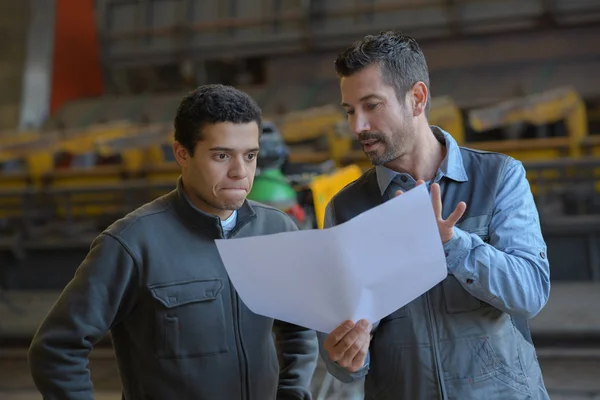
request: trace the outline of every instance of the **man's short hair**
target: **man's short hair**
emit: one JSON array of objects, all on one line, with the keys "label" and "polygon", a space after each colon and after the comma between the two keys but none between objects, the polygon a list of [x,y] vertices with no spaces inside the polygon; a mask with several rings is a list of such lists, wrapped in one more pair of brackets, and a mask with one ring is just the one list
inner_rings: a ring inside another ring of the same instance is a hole
[{"label": "man's short hair", "polygon": [[403,102],[407,92],[416,83],[420,81],[428,87],[428,96],[426,110],[427,116],[431,103],[431,96],[429,92],[430,84],[428,68],[425,57],[420,47],[414,38],[395,31],[386,31],[376,35],[369,35],[356,42],[339,54],[335,61],[335,69],[339,77],[348,77],[375,63],[379,65],[382,73],[382,77],[385,83],[394,87],[399,101]]},{"label": "man's short hair", "polygon": [[202,132],[206,125],[226,122],[241,124],[256,122],[260,131],[262,127],[262,115],[260,107],[249,95],[233,87],[219,84],[210,84],[198,87],[183,98],[178,108],[174,122],[175,140],[185,147],[192,156],[197,143],[202,140]]}]

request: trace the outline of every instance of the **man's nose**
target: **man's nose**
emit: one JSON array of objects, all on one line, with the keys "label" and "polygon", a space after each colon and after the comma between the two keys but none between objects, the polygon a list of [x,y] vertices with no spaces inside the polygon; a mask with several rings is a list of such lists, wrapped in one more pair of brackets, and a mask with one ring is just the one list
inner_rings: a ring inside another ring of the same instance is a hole
[{"label": "man's nose", "polygon": [[242,179],[246,178],[247,174],[247,171],[246,166],[244,160],[240,158],[236,158],[231,164],[231,168],[229,170],[229,176],[232,178],[238,179]]},{"label": "man's nose", "polygon": [[357,113],[351,122],[353,131],[357,136],[362,132],[366,131],[370,131],[370,125],[368,119],[364,116],[358,113]]}]

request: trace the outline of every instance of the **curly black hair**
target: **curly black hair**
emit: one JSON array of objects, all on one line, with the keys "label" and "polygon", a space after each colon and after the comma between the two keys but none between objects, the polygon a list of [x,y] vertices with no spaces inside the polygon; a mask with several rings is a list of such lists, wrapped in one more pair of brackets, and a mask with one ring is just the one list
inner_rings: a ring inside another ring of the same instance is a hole
[{"label": "curly black hair", "polygon": [[[372,64],[379,64],[382,74],[385,83],[395,88],[398,100],[402,101],[410,88],[419,81],[424,83],[427,87],[429,92],[430,85],[429,72],[425,56],[415,39],[396,31],[391,30],[382,32],[377,35],[369,35],[354,43],[337,56],[335,63],[336,74],[341,77],[348,77]],[[428,115],[431,103],[431,97],[429,93],[426,111]]]},{"label": "curly black hair", "polygon": [[192,156],[197,143],[202,140],[202,130],[207,125],[225,122],[240,124],[256,122],[259,128],[259,133],[262,126],[262,112],[257,103],[246,93],[233,87],[219,84],[211,84],[198,87],[183,98],[178,108],[174,122],[175,140],[185,147]]}]

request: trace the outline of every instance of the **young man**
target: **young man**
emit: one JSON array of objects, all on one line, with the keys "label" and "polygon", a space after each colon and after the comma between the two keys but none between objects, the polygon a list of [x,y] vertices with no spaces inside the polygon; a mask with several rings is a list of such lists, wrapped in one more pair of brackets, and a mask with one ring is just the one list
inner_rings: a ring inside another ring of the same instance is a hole
[{"label": "young man", "polygon": [[[490,400],[548,399],[526,321],[536,315],[546,304],[550,292],[549,266],[536,208],[522,164],[509,156],[459,147],[450,134],[428,124],[427,115],[430,103],[429,77],[425,57],[414,39],[396,32],[384,32],[379,35],[366,37],[345,50],[334,63],[341,80],[342,105],[347,111],[349,123],[374,167],[337,194],[327,206],[326,226],[339,224],[420,184],[426,184],[430,191],[450,276],[425,294],[380,321],[346,321],[328,335],[319,335],[321,353],[331,373],[342,381],[349,382],[365,376],[366,398],[379,400],[482,399]],[[402,262],[402,253],[390,263]]]},{"label": "young man", "polygon": [[182,171],[176,190],[132,212],[106,229],[94,242],[88,255],[36,333],[29,352],[29,363],[36,386],[46,399],[91,399],[93,395],[87,362],[93,347],[110,329],[126,399],[192,399],[217,400],[310,399],[309,385],[318,355],[315,332],[275,321],[276,346],[272,334],[273,320],[253,314],[242,302],[228,278],[215,245],[215,238],[242,237],[296,230],[294,223],[284,212],[245,200],[254,180],[261,127],[261,110],[249,96],[233,88],[219,85],[209,85],[198,88],[183,99],[176,115],[174,153]]}]

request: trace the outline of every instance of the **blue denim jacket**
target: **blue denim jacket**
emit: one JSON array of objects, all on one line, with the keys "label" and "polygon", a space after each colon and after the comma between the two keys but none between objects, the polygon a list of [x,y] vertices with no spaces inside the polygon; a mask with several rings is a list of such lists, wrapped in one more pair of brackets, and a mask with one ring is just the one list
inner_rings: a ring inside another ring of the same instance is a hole
[{"label": "blue denim jacket", "polygon": [[[450,134],[432,126],[433,132],[447,148],[447,155],[432,182],[440,182],[443,202],[443,219],[447,217],[461,200],[467,202],[467,211],[455,227],[452,239],[444,244],[449,275],[445,280],[420,297],[381,321],[374,321],[375,328],[367,362],[359,372],[351,373],[330,360],[323,348],[324,334],[319,334],[320,350],[329,372],[341,381],[350,382],[366,376],[365,397],[379,400],[392,399],[548,399],[535,351],[528,335],[527,320],[536,315],[546,304],[550,290],[549,264],[546,255],[546,246],[541,233],[538,214],[522,164],[513,158],[500,154],[460,148]],[[397,190],[408,191],[417,184],[413,177],[378,166],[336,195],[327,207],[325,227],[338,224],[377,204],[358,204],[364,191],[376,192],[382,202],[391,199]]]}]

